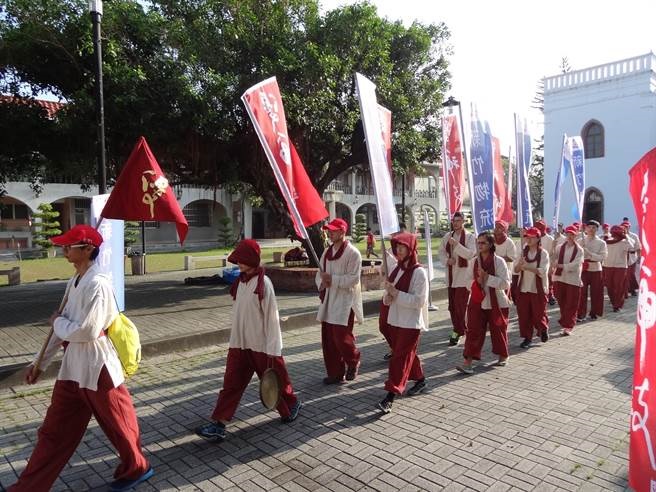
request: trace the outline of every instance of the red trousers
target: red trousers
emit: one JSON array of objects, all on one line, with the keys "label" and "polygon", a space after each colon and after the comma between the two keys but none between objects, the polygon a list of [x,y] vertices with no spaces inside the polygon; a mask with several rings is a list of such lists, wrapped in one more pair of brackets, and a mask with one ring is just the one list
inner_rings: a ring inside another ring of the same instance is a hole
[{"label": "red trousers", "polygon": [[467,306],[469,298],[469,290],[465,287],[456,287],[458,288],[448,287],[448,308],[454,331],[461,336],[465,335],[467,328],[466,320]]},{"label": "red trousers", "polygon": [[391,350],[393,346],[393,341],[390,334],[389,326],[387,322],[387,318],[389,311],[389,306],[387,306],[381,301],[379,316],[379,330],[386,340]]},{"label": "red trousers", "polygon": [[541,295],[537,293],[519,292],[517,292],[516,308],[518,317],[520,336],[524,338],[532,339],[535,334],[539,335],[544,332],[548,332],[549,324],[546,308],[548,298],[546,294]]},{"label": "red trousers", "polygon": [[272,357],[264,353],[253,351],[249,349],[229,348],[224,378],[223,387],[219,393],[217,403],[211,418],[216,421],[229,421],[233,418],[244,391],[248,385],[254,373],[260,377],[268,367],[272,367],[276,372],[281,382],[281,398],[277,410],[282,417],[287,417],[291,414],[290,409],[296,404],[297,398],[293,391],[283,356]]},{"label": "red trousers", "polygon": [[467,330],[464,349],[464,357],[468,359],[480,360],[486,332],[489,327],[492,346],[492,352],[501,357],[509,357],[507,331],[508,321],[508,308],[500,308],[500,315],[492,310],[482,309],[480,304],[470,303],[467,309]]},{"label": "red trousers", "polygon": [[627,288],[626,293],[634,293],[639,290],[639,286],[636,275],[636,269],[639,265],[639,262],[637,262],[632,265],[629,265],[627,269]]},{"label": "red trousers", "polygon": [[513,302],[513,303],[517,304],[518,300],[519,288],[518,289],[519,277],[521,276],[513,274],[512,276],[511,283],[511,287],[510,287],[508,296]]},{"label": "red trousers", "polygon": [[421,330],[396,327],[388,324],[387,329],[388,336],[390,337],[392,350],[392,356],[389,362],[389,373],[387,381],[385,383],[385,390],[397,394],[402,394],[409,380],[415,381],[424,379],[424,375],[420,361],[417,355],[417,351]]},{"label": "red trousers", "polygon": [[587,307],[588,289],[590,293],[590,303],[591,307],[589,311],[590,315],[603,316],[603,302],[604,298],[603,283],[603,278],[602,271],[595,272],[583,271],[581,276],[582,284],[578,310],[578,317],[583,319],[586,315]]},{"label": "red trousers", "polygon": [[627,268],[604,267],[604,279],[608,295],[613,308],[621,308],[624,306],[626,290],[626,282],[627,276],[626,272]]},{"label": "red trousers", "polygon": [[554,287],[555,296],[558,302],[560,309],[560,316],[559,323],[561,327],[571,331],[576,323],[576,318],[581,291],[581,287],[558,281],[556,281]]},{"label": "red trousers", "polygon": [[347,326],[322,322],[322,346],[324,361],[328,377],[340,379],[344,377],[347,367],[354,367],[358,365],[360,360],[360,351],[357,349],[355,337],[353,334],[354,318],[354,312],[351,311]]},{"label": "red trousers", "polygon": [[135,479],[147,471],[150,465],[142,452],[139,428],[133,403],[127,388],[123,384],[115,388],[107,370],[103,367],[100,374],[96,391],[80,388],[77,382],[57,380],[54,386],[51,401],[43,423],[38,432],[38,440],[26,467],[15,484],[8,489],[13,492],[24,491],[29,492],[49,490],[75,451],[82,439],[91,418],[93,416],[119,454],[120,462],[114,474],[114,479]]}]

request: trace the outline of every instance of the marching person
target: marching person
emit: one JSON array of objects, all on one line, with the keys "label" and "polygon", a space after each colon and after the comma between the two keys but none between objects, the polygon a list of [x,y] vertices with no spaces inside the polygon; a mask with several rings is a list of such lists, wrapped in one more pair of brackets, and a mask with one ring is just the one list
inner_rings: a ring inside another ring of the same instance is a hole
[{"label": "marching person", "polygon": [[240,274],[231,286],[230,293],[234,301],[232,309],[232,323],[224,379],[212,416],[212,421],[199,427],[195,431],[197,435],[207,440],[220,441],[226,437],[226,424],[232,420],[242,396],[254,373],[260,378],[268,368],[272,368],[276,373],[281,383],[281,397],[277,409],[283,423],[291,423],[297,418],[302,405],[293,390],[282,353],[282,338],[277,304],[273,286],[260,263],[260,246],[254,239],[246,239],[239,242],[227,260],[239,266]]},{"label": "marching person", "polygon": [[388,258],[388,268],[391,272],[385,284],[385,292],[383,298],[383,305],[388,307],[386,314],[386,337],[390,343],[392,356],[389,361],[389,375],[384,387],[388,395],[378,403],[378,408],[384,413],[390,413],[395,396],[403,394],[409,379],[416,382],[406,393],[411,396],[424,391],[426,387],[425,378],[417,352],[421,330],[428,330],[428,318],[427,299],[429,286],[427,271],[418,263],[417,239],[414,234],[398,233],[391,240],[391,247],[395,258]]},{"label": "marching person", "polygon": [[447,233],[443,238],[440,247],[440,257],[443,263],[447,268],[448,305],[453,330],[449,338],[449,346],[457,345],[460,337],[465,335],[466,329],[466,321],[467,303],[469,296],[469,288],[472,282],[470,260],[476,256],[476,237],[464,229],[464,215],[460,212],[455,212],[452,219],[452,232]]},{"label": "marching person", "polygon": [[611,238],[610,229],[610,224],[606,223],[604,223],[602,227],[603,230],[601,239],[602,238],[604,240]]},{"label": "marching person", "polygon": [[629,251],[627,273],[627,290],[626,295],[636,296],[639,288],[638,279],[640,263],[639,263],[641,252],[641,243],[638,235],[630,231],[631,225],[627,217],[621,224],[625,229],[627,237],[632,245],[632,247]]},{"label": "marching person", "polygon": [[362,261],[360,251],[346,240],[347,224],[344,220],[338,218],[323,226],[328,232],[331,244],[323,253],[320,261],[321,269],[316,276],[316,282],[320,295],[321,302],[316,319],[322,323],[322,347],[327,376],[323,380],[324,384],[338,384],[346,380],[355,380],[360,364],[360,355],[353,332],[354,320],[361,324],[363,320],[363,312],[361,288],[361,273]]},{"label": "marching person", "polygon": [[548,287],[549,282],[548,275],[550,263],[549,255],[545,249],[541,247],[540,240],[541,234],[539,228],[533,227],[525,230],[524,237],[526,243],[522,255],[515,265],[515,270],[520,276],[517,291],[517,298],[515,303],[518,317],[520,335],[523,339],[520,347],[527,348],[531,346],[534,332],[539,335],[543,344],[549,340],[549,323],[546,310]]},{"label": "marching person", "polygon": [[534,225],[540,232],[541,236],[540,241],[540,245],[544,251],[546,251],[549,256],[550,262],[550,268],[548,271],[548,282],[549,286],[548,297],[548,302],[551,306],[555,305],[556,301],[553,290],[553,281],[552,277],[553,271],[551,267],[553,258],[554,242],[554,237],[550,234],[551,228],[547,226],[544,219],[537,220]]},{"label": "marching person", "polygon": [[463,355],[465,361],[455,369],[465,374],[473,374],[473,360],[480,360],[486,332],[489,328],[492,345],[492,352],[498,356],[497,366],[506,366],[509,357],[507,331],[509,306],[509,301],[506,293],[510,286],[510,273],[507,269],[506,262],[500,257],[495,254],[495,243],[493,235],[487,232],[479,234],[476,241],[479,253],[473,262],[471,292],[467,310],[467,316],[468,322]]},{"label": "marching person", "polygon": [[581,292],[578,310],[577,321],[581,322],[586,318],[588,291],[590,292],[590,307],[589,316],[591,320],[596,320],[598,317],[603,316],[603,299],[604,297],[602,265],[607,256],[607,249],[606,242],[597,236],[597,231],[600,225],[596,220],[588,220],[586,227],[586,235],[581,243],[584,253],[584,257],[581,276],[582,284]]},{"label": "marching person", "polygon": [[603,265],[604,280],[610,302],[613,307],[613,312],[619,312],[624,307],[626,288],[626,282],[628,263],[628,256],[632,245],[630,241],[627,237],[625,228],[619,225],[615,225],[610,228],[611,237],[605,240],[607,247],[607,255]]},{"label": "marching person", "polygon": [[575,325],[581,289],[581,275],[583,260],[583,250],[576,240],[579,233],[577,226],[571,225],[564,229],[566,241],[558,245],[555,253],[556,263],[553,277],[554,281],[554,290],[560,309],[560,316],[559,323],[562,328],[562,336],[569,336]]},{"label": "marching person", "polygon": [[[503,220],[496,220],[493,233],[495,241],[495,254],[506,261],[509,272],[514,272],[513,263],[518,257],[518,249],[515,243],[508,235],[508,223]],[[510,294],[512,299],[514,299],[514,295],[513,286],[516,286],[516,280],[513,276],[514,285],[512,282],[511,285]]]},{"label": "marching person", "polygon": [[129,490],[153,476],[153,470],[142,452],[139,427],[132,399],[125,385],[122,367],[115,349],[105,331],[119,314],[110,279],[101,272],[96,261],[103,238],[95,229],[87,225],[76,225],[63,235],[51,238],[52,243],[61,247],[68,262],[73,264],[76,273],[68,282],[61,312],[56,312],[49,318],[54,332],[45,349],[41,363],[36,369],[37,358],[25,371],[25,383],[34,384],[53,359],[60,347],[64,347],[63,359],[44,421],[38,432],[37,442],[26,467],[15,484],[8,489],[13,492],[24,491],[28,492],[49,490],[79,445],[93,416],[119,454],[120,463],[114,473],[115,480],[108,486],[115,491]]},{"label": "marching person", "polygon": [[366,252],[366,256],[368,259],[372,255],[373,255],[377,258],[379,258],[378,254],[375,252],[375,248],[376,242],[375,237],[371,230],[371,228],[367,228],[366,245],[367,243]]}]

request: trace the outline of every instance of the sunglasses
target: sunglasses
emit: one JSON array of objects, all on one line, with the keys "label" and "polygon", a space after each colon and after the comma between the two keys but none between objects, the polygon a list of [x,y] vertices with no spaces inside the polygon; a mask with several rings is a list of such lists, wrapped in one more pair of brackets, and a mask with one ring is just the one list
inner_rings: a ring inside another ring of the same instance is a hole
[{"label": "sunglasses", "polygon": [[65,251],[76,248],[84,248],[88,246],[87,244],[76,244],[74,245],[66,245],[62,246],[62,250]]}]

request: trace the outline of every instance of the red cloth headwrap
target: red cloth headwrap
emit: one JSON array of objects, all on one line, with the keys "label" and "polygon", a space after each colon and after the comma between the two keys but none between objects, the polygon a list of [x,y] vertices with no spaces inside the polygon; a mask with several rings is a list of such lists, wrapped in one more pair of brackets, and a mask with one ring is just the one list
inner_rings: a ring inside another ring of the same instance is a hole
[{"label": "red cloth headwrap", "polygon": [[255,268],[260,265],[260,246],[254,239],[244,239],[238,243],[233,252],[228,256],[228,262],[235,264],[241,263]]}]

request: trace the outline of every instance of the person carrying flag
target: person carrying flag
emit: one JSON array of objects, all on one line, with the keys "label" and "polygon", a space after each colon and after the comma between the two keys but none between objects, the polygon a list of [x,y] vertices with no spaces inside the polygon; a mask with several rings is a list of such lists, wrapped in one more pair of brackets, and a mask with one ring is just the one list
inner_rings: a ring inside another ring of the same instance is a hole
[{"label": "person carrying flag", "polygon": [[579,234],[578,227],[571,225],[565,228],[566,241],[557,246],[555,253],[556,263],[553,277],[554,283],[554,290],[560,309],[560,316],[559,323],[562,328],[562,336],[568,336],[574,328],[581,290],[581,275],[583,260],[583,250],[576,240]]},{"label": "person carrying flag", "polygon": [[391,238],[391,246],[394,257],[387,258],[390,274],[385,284],[385,291],[380,315],[382,323],[386,324],[385,335],[392,350],[389,362],[389,375],[384,387],[388,394],[377,406],[384,414],[391,411],[395,396],[403,394],[409,379],[416,382],[407,392],[410,397],[426,390],[425,378],[417,352],[421,331],[428,330],[428,312],[427,299],[429,286],[427,271],[418,263],[417,238],[413,233],[398,233]]},{"label": "person carrying flag", "polygon": [[273,286],[260,263],[260,246],[254,239],[246,239],[239,242],[227,260],[239,266],[240,274],[231,286],[230,293],[234,301],[232,309],[232,324],[223,387],[219,393],[216,405],[211,417],[212,421],[196,428],[195,433],[206,440],[219,441],[226,437],[226,424],[232,420],[242,396],[254,373],[260,378],[268,368],[272,368],[276,373],[281,383],[281,395],[277,410],[280,415],[282,423],[291,423],[298,417],[302,404],[294,392],[282,353],[282,338],[277,303]]},{"label": "person carrying flag", "polygon": [[600,225],[598,221],[594,220],[588,220],[586,227],[586,235],[580,243],[583,248],[584,254],[581,277],[582,285],[577,317],[577,321],[581,322],[585,320],[587,308],[588,289],[590,293],[590,308],[589,315],[591,320],[596,320],[598,317],[603,316],[603,299],[604,297],[602,265],[607,255],[607,246],[605,241],[597,237],[597,231]]},{"label": "person carrying flag", "polygon": [[93,416],[118,452],[120,463],[114,473],[115,480],[109,484],[110,491],[130,490],[153,476],[153,470],[142,452],[139,427],[133,402],[124,382],[122,366],[115,349],[105,331],[119,314],[110,279],[102,273],[96,261],[103,239],[96,229],[87,225],[76,225],[64,234],[51,238],[52,243],[61,247],[68,262],[73,264],[76,272],[67,285],[62,308],[50,317],[53,333],[44,351],[41,363],[37,366],[38,357],[26,368],[25,379],[26,384],[34,384],[53,359],[60,347],[64,346],[64,355],[43,424],[39,429],[37,443],[27,464],[16,483],[7,490],[13,492],[28,492],[49,490],[79,445]]},{"label": "person carrying flag", "polygon": [[320,295],[321,302],[318,310],[317,319],[322,325],[322,349],[327,375],[323,380],[324,384],[338,384],[346,380],[354,380],[357,376],[361,356],[353,332],[354,320],[361,324],[363,320],[363,312],[361,288],[361,276],[362,260],[360,252],[345,237],[348,227],[344,220],[337,218],[322,227],[327,231],[332,244],[323,252],[320,262],[321,267],[316,276],[316,282]]},{"label": "person carrying flag", "polygon": [[473,360],[480,360],[486,332],[489,328],[492,345],[492,352],[498,356],[497,366],[506,366],[509,356],[507,330],[508,323],[509,301],[507,294],[510,284],[510,275],[505,260],[495,254],[495,240],[491,233],[486,232],[478,235],[476,241],[479,253],[473,262],[471,290],[471,294],[467,308],[467,315],[468,323],[463,355],[464,359],[463,363],[455,368],[460,372],[466,374],[474,374]]},{"label": "person carrying flag", "polygon": [[469,288],[472,282],[470,260],[476,256],[476,237],[464,229],[464,215],[460,212],[455,212],[452,218],[452,231],[446,234],[442,240],[439,253],[442,262],[447,268],[448,306],[453,329],[449,339],[449,346],[456,346],[460,338],[465,335],[467,326],[465,321],[469,296]]},{"label": "person carrying flag", "polygon": [[523,339],[520,348],[527,348],[531,346],[534,333],[540,335],[542,343],[546,343],[549,339],[549,322],[546,310],[548,286],[549,282],[548,275],[550,263],[547,251],[541,247],[540,240],[541,234],[539,228],[533,227],[526,230],[524,234],[526,245],[519,260],[515,264],[515,272],[519,274],[519,280],[517,288],[517,297],[515,301],[519,324],[520,335]]}]

